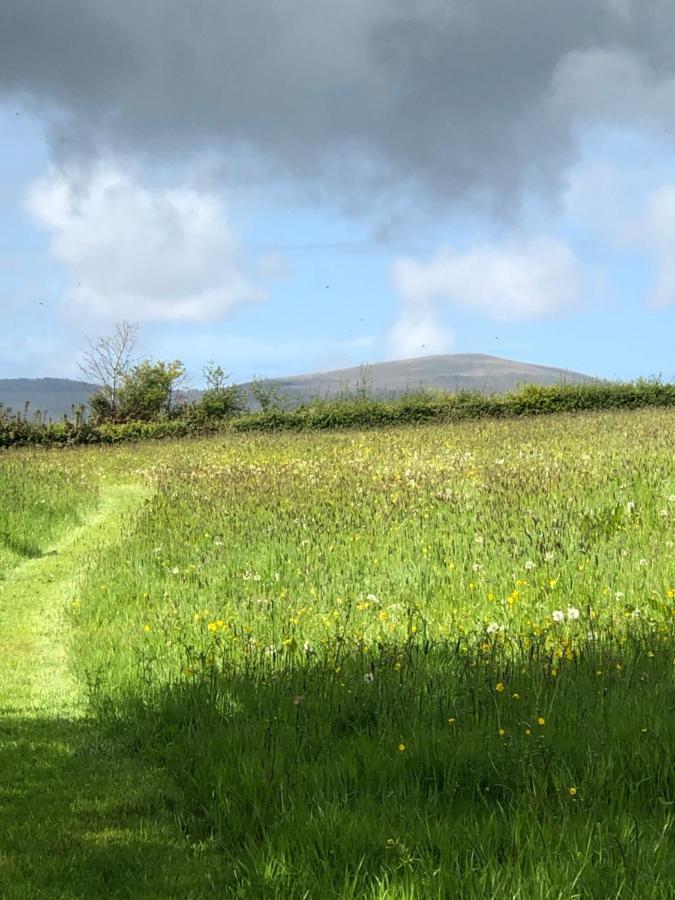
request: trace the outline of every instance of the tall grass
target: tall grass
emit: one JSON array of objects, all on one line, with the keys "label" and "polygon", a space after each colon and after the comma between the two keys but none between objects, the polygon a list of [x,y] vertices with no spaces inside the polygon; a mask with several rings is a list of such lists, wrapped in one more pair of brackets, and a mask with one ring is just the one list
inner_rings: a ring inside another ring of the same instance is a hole
[{"label": "tall grass", "polygon": [[675,611],[675,412],[654,411],[479,423],[362,433],[241,436],[145,449],[157,488],[124,543],[103,553],[72,604],[75,668],[88,685],[92,710],[128,749],[162,766],[174,781],[174,814],[188,840],[217,858],[221,894],[245,897],[669,897],[672,881],[673,615]]},{"label": "tall grass", "polygon": [[12,568],[26,558],[39,557],[62,532],[80,521],[82,514],[96,503],[97,488],[83,464],[83,460],[72,456],[56,458],[38,454],[7,455],[0,461],[0,580]]}]

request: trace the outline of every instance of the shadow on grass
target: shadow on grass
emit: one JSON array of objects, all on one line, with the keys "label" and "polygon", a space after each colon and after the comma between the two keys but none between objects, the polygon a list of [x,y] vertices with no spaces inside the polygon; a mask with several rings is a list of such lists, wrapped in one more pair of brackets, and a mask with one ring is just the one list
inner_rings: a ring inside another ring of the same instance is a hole
[{"label": "shadow on grass", "polygon": [[171,805],[161,773],[120,750],[112,740],[103,740],[95,727],[86,721],[49,718],[26,718],[0,714],[0,896],[9,900],[17,898],[166,897],[186,898],[212,896],[217,887],[194,853],[190,853],[167,810]]},{"label": "shadow on grass", "polygon": [[668,848],[672,826],[673,781],[669,750],[673,736],[672,643],[664,638],[650,649],[610,647],[595,649],[551,675],[545,661],[519,656],[503,668],[491,659],[471,663],[453,651],[386,648],[378,660],[358,654],[325,664],[312,657],[278,668],[264,659],[190,676],[139,707],[131,699],[118,723],[121,735],[173,778],[180,824],[194,840],[214,840],[244,897],[540,897],[667,898],[674,873]]}]

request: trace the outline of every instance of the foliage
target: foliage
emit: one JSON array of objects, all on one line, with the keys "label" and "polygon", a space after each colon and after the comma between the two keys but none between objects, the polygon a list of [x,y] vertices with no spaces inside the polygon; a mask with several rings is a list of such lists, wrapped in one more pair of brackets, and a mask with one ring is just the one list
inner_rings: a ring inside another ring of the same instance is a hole
[{"label": "foliage", "polygon": [[240,414],[245,408],[245,397],[242,388],[237,385],[227,385],[226,382],[229,377],[222,368],[213,362],[208,362],[203,371],[207,386],[200,399],[195,411],[198,416],[202,416],[208,419],[226,419]]},{"label": "foliage", "polygon": [[254,376],[248,386],[248,390],[251,396],[263,412],[280,409],[283,408],[284,400],[282,392],[278,385],[269,380]]},{"label": "foliage", "polygon": [[185,375],[185,368],[179,360],[153,362],[145,360],[132,368],[125,376],[119,392],[119,414],[122,419],[129,421],[153,421],[170,415],[172,407],[172,399],[176,386]]},{"label": "foliage", "polygon": [[585,385],[564,384],[551,386],[527,385],[515,391],[500,395],[486,395],[476,392],[445,393],[438,391],[420,391],[389,400],[377,400],[359,396],[341,400],[314,400],[293,410],[274,408],[248,413],[241,412],[243,399],[236,386],[215,386],[213,413],[208,413],[201,404],[171,410],[171,420],[154,421],[147,413],[159,407],[161,416],[167,416],[164,377],[173,366],[180,367],[180,363],[144,364],[140,366],[160,367],[159,390],[150,392],[151,402],[145,403],[142,390],[131,394],[138,399],[137,411],[143,414],[142,420],[122,423],[47,423],[0,409],[0,447],[33,444],[48,446],[99,443],[118,443],[125,440],[205,435],[220,432],[268,432],[390,427],[412,424],[449,423],[480,419],[497,419],[554,414],[675,407],[675,384],[651,380],[631,382],[602,382]]}]

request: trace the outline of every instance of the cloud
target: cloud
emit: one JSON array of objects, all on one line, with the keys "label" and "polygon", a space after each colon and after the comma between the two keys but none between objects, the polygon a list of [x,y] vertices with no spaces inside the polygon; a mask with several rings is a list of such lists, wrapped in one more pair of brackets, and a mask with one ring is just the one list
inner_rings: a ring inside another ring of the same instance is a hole
[{"label": "cloud", "polygon": [[675,305],[675,258],[673,254],[675,243],[675,185],[670,184],[662,186],[655,190],[647,197],[644,214],[635,224],[634,233],[636,242],[653,258],[656,266],[656,275],[654,284],[647,297],[647,304],[657,309]]},{"label": "cloud", "polygon": [[376,196],[418,194],[446,212],[449,202],[483,199],[502,210],[511,210],[527,191],[555,191],[576,153],[577,123],[612,123],[644,127],[646,110],[674,113],[671,0],[571,0],[544,4],[539,0],[355,0],[300,2],[296,0],[143,0],[35,0],[5,4],[0,17],[0,91],[29,105],[51,126],[55,147],[65,158],[131,151],[157,161],[205,152],[220,153],[233,177],[259,168],[271,183],[285,179],[371,211]]},{"label": "cloud", "polygon": [[237,242],[230,228],[221,202],[213,195],[187,188],[150,187],[142,184],[109,163],[97,166],[91,171],[53,169],[30,188],[26,205],[35,222],[51,234],[51,254],[66,267],[71,280],[62,302],[71,316],[85,316],[101,320],[170,321],[198,322],[220,319],[240,306],[264,300],[264,295],[245,278]]},{"label": "cloud", "polygon": [[397,259],[392,269],[392,278],[395,289],[408,308],[423,310],[425,318],[433,303],[447,301],[498,320],[508,320],[546,317],[574,307],[579,302],[583,278],[580,267],[571,249],[560,238],[541,236],[508,245],[487,245],[460,252],[451,249],[442,249],[428,263],[409,258]]},{"label": "cloud", "polygon": [[429,261],[419,261],[413,258],[399,258],[392,265],[391,280],[399,298],[398,316],[386,339],[391,352],[404,357],[419,356],[451,352],[454,346],[454,335],[440,320],[445,307],[465,308],[488,318],[502,321],[547,318],[579,307],[587,277],[570,248],[557,237],[538,236],[504,245],[484,245],[461,252],[450,248],[442,248]]}]

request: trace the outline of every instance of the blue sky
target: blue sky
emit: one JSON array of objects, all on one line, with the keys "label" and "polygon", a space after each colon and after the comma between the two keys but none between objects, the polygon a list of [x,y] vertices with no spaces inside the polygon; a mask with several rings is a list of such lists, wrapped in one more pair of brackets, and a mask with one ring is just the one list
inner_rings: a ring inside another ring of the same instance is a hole
[{"label": "blue sky", "polygon": [[[484,149],[491,122],[464,136],[466,145],[446,166],[463,172],[467,166],[473,189],[466,192],[444,171],[443,153],[395,143],[401,139],[383,118],[375,133],[359,120],[359,142],[342,132],[320,141],[307,111],[315,101],[325,128],[326,108],[304,88],[298,122],[277,123],[280,149],[268,154],[272,115],[234,109],[242,119],[236,141],[197,122],[195,139],[167,138],[177,116],[195,116],[188,82],[182,111],[167,102],[167,119],[123,121],[135,99],[114,95],[117,77],[102,74],[99,96],[81,98],[68,81],[60,96],[53,96],[33,70],[4,74],[0,66],[0,377],[78,376],[78,356],[85,338],[109,333],[118,320],[139,321],[141,353],[155,358],[181,358],[199,387],[202,365],[214,359],[239,381],[441,352],[486,353],[618,379],[657,375],[675,379],[675,150],[668,134],[675,76],[657,67],[641,42],[631,3],[606,3],[626,28],[621,53],[600,33],[589,47],[583,28],[538,77],[551,107],[567,129],[560,139],[564,152],[524,140],[539,124],[512,112],[513,150],[508,169]],[[354,35],[374,26],[384,0],[366,2],[370,18],[348,3],[350,14],[339,26]],[[330,82],[334,69],[342,79],[342,56],[336,55],[320,88],[333,105],[342,96]],[[100,104],[111,104],[94,146],[78,137],[96,118]],[[591,100],[581,88],[590,70],[595,93]],[[376,69],[360,89],[379,91]],[[295,146],[294,124],[313,151]],[[279,72],[291,71],[290,61],[279,61]],[[449,140],[439,125],[437,144]],[[437,139],[432,121],[426,142]]]}]

